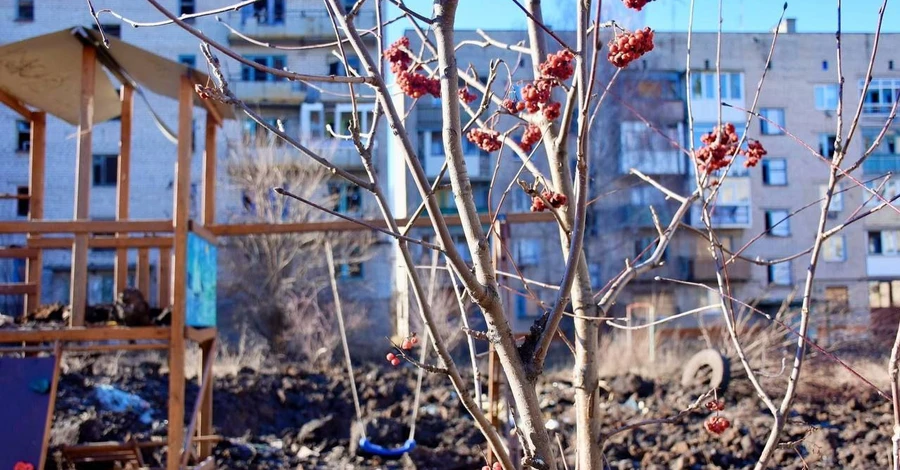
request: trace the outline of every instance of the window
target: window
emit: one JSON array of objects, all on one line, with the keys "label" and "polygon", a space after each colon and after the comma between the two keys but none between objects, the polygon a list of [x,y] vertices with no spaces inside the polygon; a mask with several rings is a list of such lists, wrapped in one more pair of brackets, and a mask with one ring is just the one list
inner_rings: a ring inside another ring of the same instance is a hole
[{"label": "window", "polygon": [[[875,147],[872,153],[875,155],[895,155],[900,153],[900,134],[894,129],[888,129],[878,142],[879,146]],[[871,148],[875,143],[882,131],[882,127],[863,127],[860,129],[865,149]]]},{"label": "window", "polygon": [[[715,72],[694,72],[691,76],[691,83],[692,96],[697,99],[717,99],[717,81]],[[744,95],[743,90],[743,75],[740,73],[721,73],[721,87],[722,91],[721,98],[724,100],[742,100]]]},{"label": "window", "polygon": [[360,212],[362,203],[361,188],[354,184],[346,182],[328,182],[329,195],[332,200],[332,210],[341,213],[356,213]]},{"label": "window", "polygon": [[19,197],[17,200],[17,217],[26,217],[29,215],[30,201],[28,198],[29,194],[29,186],[17,186],[17,196]]},{"label": "window", "polygon": [[868,232],[868,255],[878,255],[895,256],[900,254],[900,230],[883,230],[881,231],[872,231]]},{"label": "window", "polygon": [[832,111],[836,110],[838,101],[838,84],[828,84],[826,85],[817,85],[814,87],[815,103],[816,110]]},{"label": "window", "polygon": [[[873,79],[870,84],[866,92],[864,99],[863,112],[870,114],[885,114],[889,113],[900,92],[900,79]],[[859,89],[861,93],[866,81],[862,78],[859,82]]]},{"label": "window", "polygon": [[[880,180],[876,180],[870,181],[865,184],[866,188],[874,192],[880,187],[882,188],[877,192],[884,200],[891,201],[900,195],[900,180],[895,179],[891,179],[886,181]],[[866,206],[871,207],[876,206],[882,203],[882,200],[873,196],[871,192],[865,191],[862,196],[866,199]],[[893,201],[892,205],[900,205],[900,199],[898,199]]]},{"label": "window", "polygon": [[34,21],[34,0],[17,0],[16,21]]},{"label": "window", "polygon": [[834,235],[826,239],[823,244],[823,259],[827,262],[841,262],[846,261],[846,243],[845,236],[841,234],[837,235]]},{"label": "window", "polygon": [[900,307],[900,280],[893,280],[889,281],[873,281],[869,282],[869,296],[870,308],[881,308]]},{"label": "window", "polygon": [[824,296],[827,308],[833,312],[845,312],[849,307],[849,290],[847,286],[827,286],[825,289]]},{"label": "window", "polygon": [[540,264],[541,244],[541,239],[529,238],[525,239],[520,239],[516,240],[515,255],[515,261],[517,265],[521,267],[528,266],[534,266]]},{"label": "window", "polygon": [[192,15],[196,13],[196,0],[179,0],[179,15]]},{"label": "window", "polygon": [[836,136],[831,134],[821,134],[819,141],[819,153],[823,156],[830,159],[836,150],[835,146]]},{"label": "window", "polygon": [[[843,210],[843,197],[844,193],[840,184],[837,184],[834,189],[829,207],[829,212],[839,212]],[[827,190],[827,184],[822,184],[818,186],[819,198],[822,199],[822,203],[823,205]]]},{"label": "window", "polygon": [[271,25],[283,23],[285,15],[285,0],[258,0],[252,5],[252,9],[242,9],[242,20],[245,21],[251,16],[258,23]]},{"label": "window", "polygon": [[108,155],[93,155],[93,186],[115,186],[117,181],[117,175],[118,155],[112,154]]},{"label": "window", "polygon": [[762,168],[763,182],[765,185],[776,186],[782,186],[787,185],[787,166],[786,159],[782,158],[771,158],[769,159],[764,159]]},{"label": "window", "polygon": [[529,293],[520,291],[517,293],[513,294],[515,298],[515,308],[516,318],[521,319],[528,318],[528,307]]},{"label": "window", "polygon": [[768,283],[777,285],[788,286],[792,284],[791,264],[790,262],[786,262],[768,266]]},{"label": "window", "polygon": [[196,68],[196,56],[191,54],[192,55],[179,55],[178,62],[187,66],[191,68]]},{"label": "window", "polygon": [[[112,37],[121,38],[121,24],[103,24],[101,25],[103,33],[107,36]],[[100,30],[95,22],[92,27],[96,32]]]},{"label": "window", "polygon": [[[283,139],[277,138],[274,133],[270,133],[267,128],[251,119],[246,119],[243,124],[243,136],[245,140],[256,141],[263,140],[270,138],[275,139],[276,145],[284,145]],[[266,118],[262,121],[272,127],[277,129],[278,127],[277,118]]]},{"label": "window", "polygon": [[761,133],[765,135],[783,135],[784,133],[783,129],[785,126],[785,112],[783,108],[761,108],[760,114],[763,119],[760,119],[761,127]]},{"label": "window", "polygon": [[765,213],[765,227],[769,236],[778,237],[787,237],[791,236],[790,227],[789,210],[767,210]]},{"label": "window", "polygon": [[354,248],[350,253],[346,260],[347,262],[337,265],[339,277],[343,279],[359,279],[363,277],[363,265],[361,259],[361,252],[359,248]]},{"label": "window", "polygon": [[29,122],[22,120],[17,120],[16,123],[17,138],[16,151],[24,152],[30,150],[31,127]]},{"label": "window", "polygon": [[[241,65],[241,81],[248,81],[261,82],[272,81],[285,81],[284,77],[277,77],[268,73],[245,64]],[[245,56],[245,59],[267,67],[281,70],[286,67],[286,58],[282,55],[273,55],[269,56]]]},{"label": "window", "polygon": [[[329,75],[342,76],[350,76],[350,75],[342,60],[334,60],[329,63]],[[347,59],[350,69],[358,73],[361,68],[361,60],[357,57],[348,57]]]}]

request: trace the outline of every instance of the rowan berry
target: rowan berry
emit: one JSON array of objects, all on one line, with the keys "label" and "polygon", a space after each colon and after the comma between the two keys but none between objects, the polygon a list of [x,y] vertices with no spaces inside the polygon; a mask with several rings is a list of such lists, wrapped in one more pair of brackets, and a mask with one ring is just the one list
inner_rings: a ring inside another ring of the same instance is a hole
[{"label": "rowan berry", "polygon": [[468,87],[459,89],[458,94],[460,100],[467,104],[471,103],[476,100],[477,100],[477,96],[473,93],[469,92]]},{"label": "rowan berry", "polygon": [[718,416],[712,416],[704,422],[704,427],[709,433],[718,435],[721,434],[730,427],[730,421],[724,417]]},{"label": "rowan berry", "polygon": [[623,68],[646,53],[652,51],[654,47],[653,43],[654,33],[649,27],[630,33],[626,33],[619,35],[609,43],[609,47],[608,60],[616,67]]},{"label": "rowan berry", "polygon": [[522,110],[517,107],[521,104],[524,107],[524,103],[518,102],[508,98],[502,102],[502,106],[508,113],[512,114],[516,114]]},{"label": "rowan berry", "polygon": [[416,337],[415,332],[412,337],[409,340],[410,342],[413,346],[417,345],[419,341],[417,335]]},{"label": "rowan berry", "polygon": [[548,120],[552,121],[560,117],[561,113],[560,108],[561,106],[559,102],[550,102],[543,107],[543,114]]},{"label": "rowan berry", "polygon": [[711,411],[721,411],[725,409],[724,401],[720,400],[709,400],[705,405],[706,408]]},{"label": "rowan berry", "polygon": [[493,152],[499,150],[502,145],[499,138],[499,132],[489,129],[472,128],[466,135],[469,141],[470,141],[486,152]]},{"label": "rowan berry", "polygon": [[390,361],[392,365],[396,367],[397,366],[401,363],[400,359],[395,357],[394,359]]},{"label": "rowan berry", "polygon": [[520,147],[526,152],[531,152],[533,146],[539,142],[542,136],[541,132],[540,127],[534,124],[529,124],[523,133],[522,137],[520,141]]},{"label": "rowan berry", "polygon": [[386,356],[387,361],[392,362],[395,358],[396,360],[396,355],[393,353],[388,353]]},{"label": "rowan berry", "polygon": [[401,349],[408,350],[412,349],[412,344],[410,340],[408,339],[404,339],[401,345]]},{"label": "rowan berry", "polygon": [[628,8],[639,11],[648,3],[653,0],[623,0],[624,5]]},{"label": "rowan berry", "polygon": [[561,50],[556,53],[547,55],[547,59],[539,65],[539,70],[544,77],[554,78],[560,81],[564,81],[572,77],[574,73],[574,67],[572,63],[575,55],[570,51],[566,50]]}]

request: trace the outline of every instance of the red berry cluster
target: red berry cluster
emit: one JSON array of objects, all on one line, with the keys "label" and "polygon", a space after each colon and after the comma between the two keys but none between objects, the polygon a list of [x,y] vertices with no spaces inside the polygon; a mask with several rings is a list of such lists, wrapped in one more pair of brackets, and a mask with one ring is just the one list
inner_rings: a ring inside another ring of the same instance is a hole
[{"label": "red berry cluster", "polygon": [[547,200],[553,208],[559,208],[567,203],[567,197],[563,194],[550,191],[542,191],[541,197],[533,196],[533,203],[531,207],[531,212],[542,212],[548,208],[543,200]]},{"label": "red berry cluster", "polygon": [[482,470],[503,470],[502,466],[500,462],[496,462],[492,465],[494,466],[483,465]]},{"label": "red berry cluster", "polygon": [[493,152],[499,150],[502,146],[499,138],[500,133],[492,129],[472,128],[466,135],[469,141],[470,141],[486,152]]},{"label": "red berry cluster", "polygon": [[568,50],[561,50],[554,54],[548,54],[546,60],[540,64],[539,69],[543,76],[549,78],[554,78],[562,82],[571,78],[574,73],[574,65],[573,67],[574,54]]},{"label": "red berry cluster", "polygon": [[743,154],[746,158],[745,167],[755,167],[767,152],[759,141],[751,140],[746,150],[738,150],[739,138],[733,124],[728,123],[719,128],[712,131],[702,136],[700,141],[705,145],[695,151],[695,158],[698,162],[700,171],[710,173],[725,167],[731,163],[731,157],[736,154]]},{"label": "red berry cluster", "polygon": [[538,125],[533,124],[529,124],[524,131],[519,146],[526,152],[530,152],[535,144],[541,140],[542,133]]},{"label": "red berry cluster", "polygon": [[398,366],[399,365],[401,361],[399,357],[398,357],[393,353],[389,353],[386,355],[386,359],[394,366]]},{"label": "red berry cluster", "polygon": [[724,417],[716,415],[709,418],[704,422],[704,427],[709,433],[718,435],[721,434],[730,427],[730,421]]},{"label": "red berry cluster", "polygon": [[517,102],[511,99],[504,100],[502,107],[511,114],[515,114],[525,111],[532,113],[542,111],[545,118],[553,121],[561,116],[561,108],[560,103],[551,101],[551,93],[553,88],[572,77],[574,73],[574,54],[567,50],[562,50],[552,54],[548,54],[547,59],[538,66],[542,76],[522,88],[522,101]]},{"label": "red berry cluster", "polygon": [[34,465],[30,463],[22,461],[17,461],[14,466],[14,470],[34,470]]},{"label": "red berry cluster", "polygon": [[401,345],[401,349],[406,350],[410,350],[419,343],[419,339],[414,332],[410,337],[404,339]]},{"label": "red berry cluster", "polygon": [[760,142],[756,140],[752,140],[748,143],[748,147],[744,154],[746,156],[746,160],[743,165],[748,168],[756,166],[767,153]]},{"label": "red berry cluster", "polygon": [[720,400],[711,400],[704,405],[710,411],[724,411],[725,407],[724,401]]},{"label": "red berry cluster", "polygon": [[459,89],[458,94],[460,100],[467,104],[471,103],[477,99],[477,96],[469,91],[468,87]]},{"label": "red berry cluster", "polygon": [[623,68],[646,53],[652,51],[654,47],[653,42],[654,32],[648,27],[631,33],[625,33],[616,37],[609,45],[608,59],[615,67]]},{"label": "red berry cluster", "polygon": [[388,49],[384,51],[383,56],[390,64],[391,71],[397,76],[397,83],[401,90],[408,96],[415,98],[419,98],[428,94],[436,97],[440,97],[440,83],[438,79],[432,78],[417,72],[418,66],[415,67],[416,70],[410,70],[413,59],[406,51],[409,47],[410,43],[408,37],[402,37],[392,44]]},{"label": "red berry cluster", "polygon": [[623,0],[624,5],[628,8],[638,11],[641,11],[644,6],[652,0]]}]

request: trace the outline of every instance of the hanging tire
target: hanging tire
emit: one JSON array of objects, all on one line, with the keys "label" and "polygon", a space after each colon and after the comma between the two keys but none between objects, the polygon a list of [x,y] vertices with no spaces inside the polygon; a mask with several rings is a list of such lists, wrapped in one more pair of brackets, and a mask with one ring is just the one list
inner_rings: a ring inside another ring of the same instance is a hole
[{"label": "hanging tire", "polygon": [[717,388],[721,394],[725,392],[730,380],[730,361],[716,349],[705,349],[695,354],[685,365],[683,370],[681,382],[683,387],[701,387],[706,390]]}]

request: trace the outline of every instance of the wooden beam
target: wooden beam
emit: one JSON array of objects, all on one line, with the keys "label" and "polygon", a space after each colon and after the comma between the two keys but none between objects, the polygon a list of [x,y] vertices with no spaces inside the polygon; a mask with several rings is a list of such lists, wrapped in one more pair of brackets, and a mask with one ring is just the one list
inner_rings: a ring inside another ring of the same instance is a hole
[{"label": "wooden beam", "polygon": [[32,295],[37,292],[37,286],[32,283],[4,283],[0,285],[0,295]]},{"label": "wooden beam", "polygon": [[[202,392],[198,400],[201,400],[198,434],[201,436],[211,435],[213,428],[213,386],[214,376],[210,374],[208,387],[203,388],[201,383]],[[214,335],[213,340],[203,342],[200,344],[201,352],[201,370],[213,366],[218,345]],[[199,459],[209,459],[212,455],[213,442],[203,441],[199,443]],[[211,329],[215,335],[216,330]]]},{"label": "wooden beam", "polygon": [[[295,233],[341,231],[366,231],[371,229],[361,224],[344,220],[336,220],[334,221],[308,222],[277,224],[267,223],[235,224],[217,224],[206,227],[210,232],[218,236],[237,236],[280,233]],[[508,223],[512,224],[531,223],[541,223],[555,221],[551,213],[530,213],[516,213],[506,214]],[[388,228],[383,219],[368,219],[363,221],[369,225],[381,228]],[[443,216],[447,224],[451,226],[461,225],[460,216]],[[427,216],[422,216],[412,226],[417,227],[430,227],[431,223]],[[482,224],[489,224],[492,220],[490,214],[480,214]],[[407,224],[408,218],[397,219],[398,225],[403,226]]]},{"label": "wooden beam", "polygon": [[48,410],[45,422],[42,444],[40,459],[38,468],[43,469],[47,461],[47,457],[55,408],[59,380],[60,376],[63,352],[61,342],[56,342],[54,346],[54,368],[50,387],[49,396]]},{"label": "wooden beam", "polygon": [[40,255],[40,250],[33,248],[0,248],[0,259],[32,259]]},{"label": "wooden beam", "polygon": [[47,234],[54,233],[63,234],[67,233],[80,234],[87,234],[142,233],[172,233],[172,220],[153,220],[103,221],[95,220],[59,221],[42,220],[38,221],[4,221],[0,226],[0,234]]},{"label": "wooden beam", "polygon": [[185,373],[185,343],[184,332],[186,308],[187,241],[190,201],[190,168],[192,157],[192,113],[193,87],[189,75],[183,75],[181,79],[179,94],[177,160],[175,172],[174,223],[174,247],[175,253],[173,274],[174,278],[174,301],[171,316],[171,335],[169,356],[168,439],[168,452],[166,458],[166,470],[180,470],[181,452],[184,441]]},{"label": "wooden beam", "polygon": [[29,200],[30,196],[26,194],[0,193],[0,200]]},{"label": "wooden beam", "polygon": [[150,273],[149,250],[146,248],[140,248],[138,251],[136,274],[136,285],[137,287],[152,306],[150,291]]},{"label": "wooden beam", "polygon": [[9,329],[0,329],[0,343],[35,343],[59,341],[70,342],[103,341],[118,341],[145,340],[149,341],[168,340],[171,332],[168,327],[75,327],[62,329],[29,329],[25,330]]},{"label": "wooden beam", "polygon": [[217,161],[216,134],[217,126],[213,116],[208,112],[206,117],[205,138],[205,143],[203,159],[203,166],[202,170],[203,174],[203,185],[201,219],[201,224],[205,226],[215,224],[215,208]]},{"label": "wooden beam", "polygon": [[158,275],[158,290],[159,294],[158,307],[165,308],[172,305],[171,292],[171,249],[167,247],[159,249],[159,261],[157,273]]},{"label": "wooden beam", "polygon": [[189,220],[189,230],[214,245],[218,243],[217,237],[204,226],[200,224],[193,220]]},{"label": "wooden beam", "polygon": [[[125,238],[112,238],[103,237],[99,238],[88,238],[88,248],[108,248],[123,249],[146,248],[170,248],[173,244],[173,237],[147,237]],[[55,237],[53,238],[33,238],[28,240],[28,246],[43,249],[71,249],[75,239],[71,237]],[[125,268],[127,272],[127,263]]]},{"label": "wooden beam", "polygon": [[[46,169],[46,112],[33,112],[31,120],[30,152],[29,157],[29,211],[28,215],[29,221],[41,220],[44,216],[45,179]],[[30,258],[26,261],[26,282],[36,284],[36,291],[32,294],[25,297],[24,311],[26,315],[39,307],[41,301],[43,264],[42,254],[39,250],[35,256]]]},{"label": "wooden beam", "polygon": [[204,328],[186,327],[184,333],[186,339],[200,344],[204,344],[216,338],[217,336],[217,328],[212,327],[208,328]]},{"label": "wooden beam", "polygon": [[[133,107],[133,88],[125,84],[121,89],[120,97],[121,103],[120,134],[120,149],[117,172],[116,203],[116,221],[128,220],[130,188],[131,146]],[[128,251],[124,248],[117,248],[114,263],[114,296],[121,292],[127,287],[128,265]],[[123,238],[125,234],[117,233],[116,238]]]},{"label": "wooden beam", "polygon": [[[188,458],[191,453],[191,447],[195,437],[194,432],[197,427],[197,423],[201,418],[201,412],[206,400],[207,391],[212,389],[213,373],[213,367],[215,356],[215,346],[216,342],[214,339],[210,348],[210,357],[202,359],[201,368],[203,374],[199,378],[199,393],[194,405],[186,432],[187,437],[183,451],[181,465],[186,467]],[[201,430],[200,435],[206,435]],[[204,458],[207,456],[201,455],[200,458]]]},{"label": "wooden beam", "polygon": [[[92,135],[94,115],[94,92],[96,64],[96,49],[85,44],[82,48],[81,77],[80,75],[81,90],[75,175],[74,220],[89,220],[89,205],[92,168]],[[75,234],[71,260],[70,299],[72,307],[71,326],[83,326],[87,301],[88,238],[86,233]]]},{"label": "wooden beam", "polygon": [[26,120],[30,120],[32,116],[32,112],[22,101],[1,89],[0,90],[0,103],[2,103],[17,113]]}]

